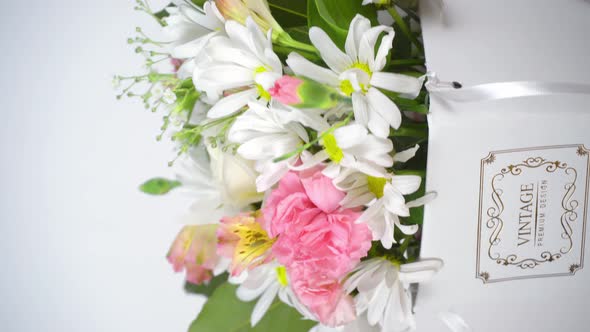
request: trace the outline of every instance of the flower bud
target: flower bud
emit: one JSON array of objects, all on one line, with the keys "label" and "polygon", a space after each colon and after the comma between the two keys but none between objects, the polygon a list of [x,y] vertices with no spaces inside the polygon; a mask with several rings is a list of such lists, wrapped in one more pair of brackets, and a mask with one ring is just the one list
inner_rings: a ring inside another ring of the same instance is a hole
[{"label": "flower bud", "polygon": [[322,84],[312,80],[307,79],[303,77],[295,77],[286,75],[275,81],[275,85],[268,90],[270,96],[283,104],[300,108],[308,108],[329,109],[335,107],[342,98],[336,89],[330,86]]},{"label": "flower bud", "polygon": [[275,41],[284,31],[272,15],[270,9],[266,0],[216,0],[215,3],[219,11],[225,19],[236,21],[244,25],[247,17],[252,17],[259,27],[265,32],[272,28],[272,37]]}]

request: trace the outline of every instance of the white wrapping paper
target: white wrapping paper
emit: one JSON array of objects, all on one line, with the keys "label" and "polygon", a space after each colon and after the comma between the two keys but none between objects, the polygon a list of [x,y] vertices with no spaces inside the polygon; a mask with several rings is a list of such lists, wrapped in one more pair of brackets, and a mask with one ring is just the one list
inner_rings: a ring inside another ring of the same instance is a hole
[{"label": "white wrapping paper", "polygon": [[[441,257],[445,263],[444,269],[428,284],[420,284],[415,310],[418,322],[418,331],[590,331],[590,266],[584,266],[584,255],[590,255],[589,234],[586,230],[590,137],[590,96],[562,94],[465,103],[449,102],[433,97],[429,118],[430,136],[427,188],[438,192],[438,199],[426,206],[422,248],[422,257]],[[590,38],[590,3],[583,1],[506,1],[447,0],[442,15],[435,1],[425,0],[421,2],[423,32],[428,69],[444,80],[461,82],[465,86],[496,82],[528,81],[590,83]]]}]

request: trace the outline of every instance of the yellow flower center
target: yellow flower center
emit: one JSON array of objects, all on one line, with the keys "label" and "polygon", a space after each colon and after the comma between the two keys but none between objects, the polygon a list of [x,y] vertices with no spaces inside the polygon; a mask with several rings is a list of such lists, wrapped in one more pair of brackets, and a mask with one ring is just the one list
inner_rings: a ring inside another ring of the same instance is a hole
[{"label": "yellow flower center", "polygon": [[259,96],[267,101],[270,101],[271,97],[270,93],[263,88],[260,84],[256,84],[256,88],[259,94]]},{"label": "yellow flower center", "polygon": [[240,223],[233,226],[232,232],[237,235],[240,239],[238,242],[235,253],[234,261],[238,261],[247,264],[262,256],[271,248],[275,241],[275,239],[270,239],[266,231],[262,229],[261,225],[252,219],[247,223]]},{"label": "yellow flower center", "polygon": [[[372,76],[372,72],[370,69],[369,65],[365,63],[356,62],[346,69],[348,70],[353,69],[359,69],[368,75],[366,76],[367,82],[359,82],[359,85],[363,93],[366,93],[370,87],[368,81]],[[350,80],[343,80],[340,84],[340,88],[341,92],[347,96],[351,96],[355,89],[352,84]]]},{"label": "yellow flower center", "polygon": [[325,135],[322,140],[322,143],[326,152],[331,160],[336,163],[338,163],[343,159],[344,155],[342,150],[338,147],[337,142],[333,134],[329,134]]},{"label": "yellow flower center", "polygon": [[288,286],[288,282],[287,275],[285,267],[281,266],[280,266],[276,268],[277,278],[280,284],[284,287]]},{"label": "yellow flower center", "polygon": [[387,179],[379,177],[367,176],[368,188],[370,192],[374,194],[377,198],[379,198],[383,197],[384,187],[387,181]]},{"label": "yellow flower center", "polygon": [[[271,97],[270,93],[263,88],[260,84],[255,84],[259,96],[267,101],[270,101]],[[262,73],[267,72],[268,70],[265,66],[260,66],[254,69],[254,77],[259,74]]]},{"label": "yellow flower center", "polygon": [[355,68],[360,69],[364,71],[369,77],[369,79],[372,75],[372,71],[370,69],[369,65],[365,63],[356,62],[348,69]]}]

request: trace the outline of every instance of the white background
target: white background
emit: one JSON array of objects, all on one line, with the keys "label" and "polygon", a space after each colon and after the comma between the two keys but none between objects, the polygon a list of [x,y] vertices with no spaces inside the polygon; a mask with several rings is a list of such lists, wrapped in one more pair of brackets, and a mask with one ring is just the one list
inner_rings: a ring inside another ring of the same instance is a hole
[{"label": "white background", "polygon": [[0,108],[1,120],[0,139],[2,184],[0,206],[0,331],[127,331],[185,331],[199,309],[202,299],[184,294],[182,287],[183,277],[172,272],[164,257],[180,226],[173,220],[182,213],[186,201],[149,197],[139,192],[137,186],[148,178],[171,174],[166,164],[172,157],[169,145],[156,142],[161,116],[145,111],[139,102],[115,100],[111,83],[112,75],[140,73],[141,60],[125,42],[138,24],[155,27],[151,19],[133,10],[133,0],[73,1],[2,1],[2,15],[0,21]]}]

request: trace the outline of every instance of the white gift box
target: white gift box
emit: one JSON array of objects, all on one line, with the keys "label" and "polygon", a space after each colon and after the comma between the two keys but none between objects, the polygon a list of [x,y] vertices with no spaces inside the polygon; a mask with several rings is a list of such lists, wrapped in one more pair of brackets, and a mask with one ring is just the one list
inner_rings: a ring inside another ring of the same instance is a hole
[{"label": "white gift box", "polygon": [[[446,267],[429,283],[420,284],[415,307],[419,331],[590,331],[590,272],[584,257],[590,255],[590,244],[586,224],[588,209],[590,170],[590,95],[552,94],[510,99],[455,102],[432,96],[429,119],[430,131],[427,189],[438,192],[438,198],[426,207],[421,256],[443,258]],[[425,0],[421,2],[422,23],[428,70],[436,73],[440,79],[460,82],[465,87],[486,83],[515,81],[566,82],[590,84],[590,1],[507,1],[445,0],[442,15],[437,1]]]}]

